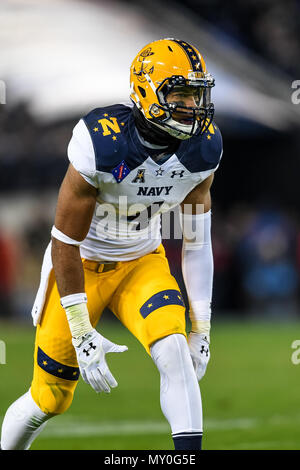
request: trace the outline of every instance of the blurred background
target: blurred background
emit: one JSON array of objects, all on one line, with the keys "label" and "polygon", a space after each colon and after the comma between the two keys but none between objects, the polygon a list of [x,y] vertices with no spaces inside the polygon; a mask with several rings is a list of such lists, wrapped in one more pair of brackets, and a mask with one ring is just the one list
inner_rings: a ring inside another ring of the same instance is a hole
[{"label": "blurred background", "polygon": [[[127,101],[129,96],[129,67],[137,52],[147,43],[160,38],[172,37],[189,41],[199,49],[216,81],[212,96],[216,111],[215,120],[223,133],[224,153],[212,190],[213,208],[212,236],[215,266],[213,306],[214,324],[212,348],[213,356],[207,375],[201,383],[205,406],[206,449],[299,448],[299,372],[290,359],[292,341],[299,336],[300,304],[300,106],[296,86],[300,84],[300,0],[193,0],[177,1],[163,0],[0,0],[0,141],[0,338],[7,343],[7,366],[1,368],[1,416],[11,401],[27,390],[32,372],[32,344],[34,337],[30,313],[38,285],[43,254],[48,242],[55,211],[58,189],[68,165],[66,151],[73,129],[79,118],[96,107]],[[141,449],[172,448],[167,426],[159,408],[158,392],[159,382],[150,357],[133,353],[141,346],[133,342],[108,316],[106,326],[109,338],[130,345],[127,357],[118,358],[114,366],[121,387],[99,408],[96,395],[80,381],[79,392],[69,416],[61,418],[60,426],[49,424],[49,430],[35,448],[82,448]],[[182,243],[178,240],[164,240],[171,268],[184,292],[180,263]],[[116,421],[112,428],[112,416]]]},{"label": "blurred background", "polygon": [[[300,0],[233,0],[229,5],[219,0],[185,0],[184,7],[180,1],[154,1],[2,0],[0,8],[0,79],[6,84],[6,103],[0,106],[0,317],[30,320],[30,310],[38,284],[42,256],[49,239],[49,230],[52,225],[58,189],[68,164],[66,150],[74,126],[80,117],[95,107],[129,100],[129,67],[133,58],[143,45],[158,38],[169,37],[183,38],[198,47],[216,81],[213,95],[216,111],[215,119],[224,135],[224,156],[213,185],[213,240],[215,263],[214,310],[217,316],[255,314],[288,318],[300,316],[300,227],[299,220],[300,198],[298,181],[300,172],[300,105],[292,103],[292,83],[300,77]],[[165,240],[165,244],[173,272],[182,286],[180,263],[180,242]]]}]

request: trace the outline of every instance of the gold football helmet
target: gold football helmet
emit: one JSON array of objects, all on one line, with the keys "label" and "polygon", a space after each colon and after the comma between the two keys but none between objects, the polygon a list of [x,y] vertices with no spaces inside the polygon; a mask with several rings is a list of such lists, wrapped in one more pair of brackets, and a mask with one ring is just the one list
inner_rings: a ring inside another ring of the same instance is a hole
[{"label": "gold football helmet", "polygon": [[203,133],[211,123],[214,113],[214,107],[210,100],[211,89],[214,85],[214,79],[206,70],[206,65],[199,51],[193,46],[184,41],[173,39],[161,39],[146,45],[137,55],[133,61],[130,69],[131,99],[149,122],[179,139],[188,139],[194,135]]}]

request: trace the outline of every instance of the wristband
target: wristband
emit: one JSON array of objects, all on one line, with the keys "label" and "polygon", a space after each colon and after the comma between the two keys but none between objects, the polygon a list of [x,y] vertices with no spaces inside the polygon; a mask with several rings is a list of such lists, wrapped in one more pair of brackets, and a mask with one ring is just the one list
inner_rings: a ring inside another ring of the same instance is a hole
[{"label": "wristband", "polygon": [[210,333],[211,323],[211,303],[209,300],[205,301],[197,301],[191,302],[189,316],[191,321],[192,327],[192,331],[198,333],[203,333],[209,337]]},{"label": "wristband", "polygon": [[60,302],[63,308],[82,303],[87,303],[87,297],[85,293],[76,293],[66,296],[65,296],[60,299]]},{"label": "wristband", "polygon": [[87,298],[85,293],[80,293],[78,294],[74,294],[61,298],[61,304],[65,310],[69,325],[72,337],[76,339],[76,338],[80,338],[94,329],[90,322],[89,313],[87,307]]}]

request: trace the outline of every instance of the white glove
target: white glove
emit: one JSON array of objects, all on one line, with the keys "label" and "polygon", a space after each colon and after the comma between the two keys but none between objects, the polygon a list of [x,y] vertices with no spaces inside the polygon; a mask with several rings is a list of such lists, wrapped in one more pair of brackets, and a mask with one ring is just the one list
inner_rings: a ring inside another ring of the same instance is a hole
[{"label": "white glove", "polygon": [[109,369],[105,359],[105,355],[110,352],[123,352],[127,350],[127,346],[121,346],[113,343],[105,338],[94,329],[93,330],[83,336],[82,336],[80,344],[78,338],[72,340],[76,353],[79,367],[83,380],[93,388],[97,393],[102,392],[110,393],[110,387],[115,388],[118,384]]},{"label": "white glove", "polygon": [[197,333],[193,331],[189,333],[188,339],[188,343],[193,364],[196,374],[198,381],[200,381],[206,372],[206,368],[210,358],[209,339],[207,335],[202,333]]}]

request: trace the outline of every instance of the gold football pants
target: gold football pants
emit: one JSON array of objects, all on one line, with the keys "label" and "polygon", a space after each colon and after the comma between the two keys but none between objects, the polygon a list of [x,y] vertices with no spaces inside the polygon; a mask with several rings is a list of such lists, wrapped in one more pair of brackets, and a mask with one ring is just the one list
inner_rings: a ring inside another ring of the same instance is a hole
[{"label": "gold football pants", "polygon": [[[85,290],[88,300],[87,306],[89,311],[91,324],[96,327],[104,308],[108,307],[129,331],[139,340],[150,355],[150,346],[159,339],[174,333],[180,333],[186,335],[185,328],[185,309],[182,297],[177,282],[171,274],[163,246],[161,244],[155,251],[135,260],[114,263],[113,268],[107,270],[107,266],[90,260],[83,260],[83,264],[85,279]],[[71,335],[66,315],[60,303],[60,298],[52,269],[49,281],[45,303],[40,323],[37,327],[34,357],[34,372],[31,390],[33,398],[42,411],[49,414],[59,414],[65,411],[71,404],[79,376],[79,370],[74,348],[71,341]]]}]

